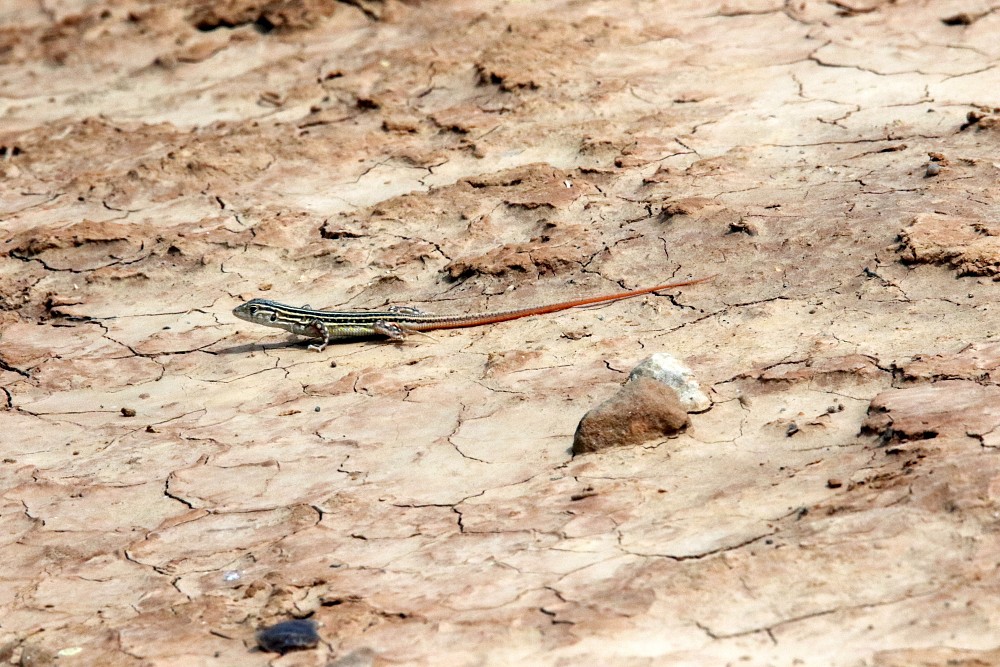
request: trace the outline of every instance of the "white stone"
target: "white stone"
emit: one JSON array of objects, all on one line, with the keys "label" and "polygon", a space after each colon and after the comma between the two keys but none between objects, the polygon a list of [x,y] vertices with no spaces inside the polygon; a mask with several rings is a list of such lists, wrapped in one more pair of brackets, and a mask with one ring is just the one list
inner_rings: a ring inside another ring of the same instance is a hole
[{"label": "white stone", "polygon": [[690,368],[671,355],[664,353],[655,353],[641,362],[630,372],[629,381],[639,377],[649,377],[672,388],[677,392],[681,405],[689,412],[702,412],[708,410],[712,405],[711,401],[701,388]]}]

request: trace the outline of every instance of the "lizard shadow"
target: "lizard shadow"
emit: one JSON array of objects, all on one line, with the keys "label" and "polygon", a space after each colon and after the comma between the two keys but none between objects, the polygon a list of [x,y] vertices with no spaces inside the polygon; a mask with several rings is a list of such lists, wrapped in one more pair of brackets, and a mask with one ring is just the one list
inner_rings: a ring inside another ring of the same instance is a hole
[{"label": "lizard shadow", "polygon": [[[222,355],[246,354],[258,351],[265,351],[298,348],[313,353],[314,351],[309,349],[309,345],[317,343],[317,339],[307,338],[291,338],[284,341],[268,343],[247,343],[213,350],[213,354]],[[331,340],[327,345],[327,349],[361,343],[374,343],[382,345],[391,344],[397,344],[403,342],[380,340],[379,336],[361,337],[346,340]]]},{"label": "lizard shadow", "polygon": [[293,348],[298,347],[305,348],[308,341],[302,341],[291,340],[282,342],[268,343],[251,343],[236,345],[215,350],[213,352],[218,355],[245,354],[257,351],[264,351],[276,349]]}]

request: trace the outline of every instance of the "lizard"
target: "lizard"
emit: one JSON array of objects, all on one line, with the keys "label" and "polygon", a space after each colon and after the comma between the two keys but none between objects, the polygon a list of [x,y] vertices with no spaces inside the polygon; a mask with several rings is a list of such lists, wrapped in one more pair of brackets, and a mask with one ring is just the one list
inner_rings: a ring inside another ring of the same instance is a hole
[{"label": "lizard", "polygon": [[402,341],[409,334],[437,330],[480,326],[566,310],[582,306],[612,302],[659,291],[701,283],[711,279],[715,275],[706,277],[648,287],[612,294],[608,294],[544,305],[511,310],[459,315],[437,315],[409,306],[389,306],[385,310],[353,311],[332,311],[290,306],[266,299],[255,298],[239,305],[232,312],[237,318],[265,326],[281,329],[297,335],[320,339],[322,343],[309,345],[310,350],[321,351],[333,340],[339,340],[383,336],[393,341]]}]

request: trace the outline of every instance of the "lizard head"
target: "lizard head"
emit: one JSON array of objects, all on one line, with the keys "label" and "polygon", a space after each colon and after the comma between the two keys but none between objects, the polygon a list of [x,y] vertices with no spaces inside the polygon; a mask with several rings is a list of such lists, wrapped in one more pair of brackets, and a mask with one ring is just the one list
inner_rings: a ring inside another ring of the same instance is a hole
[{"label": "lizard head", "polygon": [[280,312],[280,305],[275,302],[264,299],[253,299],[238,306],[233,310],[233,314],[240,319],[266,326],[284,328],[281,323]]}]

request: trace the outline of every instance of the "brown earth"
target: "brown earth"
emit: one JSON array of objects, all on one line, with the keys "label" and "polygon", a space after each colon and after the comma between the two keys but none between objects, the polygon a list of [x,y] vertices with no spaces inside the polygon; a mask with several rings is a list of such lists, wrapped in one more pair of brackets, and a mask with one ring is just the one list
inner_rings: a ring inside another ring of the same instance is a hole
[{"label": "brown earth", "polygon": [[[8,0],[0,6],[0,376],[2,395],[0,657],[19,665],[977,665],[1000,664],[1000,400],[996,278],[1000,275],[1000,10],[982,0],[447,2],[276,0]],[[396,302],[454,314],[531,305],[717,273],[713,282],[588,310],[452,332],[397,345],[373,341],[334,345],[318,355],[281,333],[234,319],[230,309],[251,296],[322,307],[369,308]],[[612,395],[636,362],[657,351],[675,355],[692,368],[715,404],[677,438],[572,457],[572,434],[586,410]],[[323,640],[317,648],[280,657],[255,649],[255,630],[288,617],[313,618]]]}]

